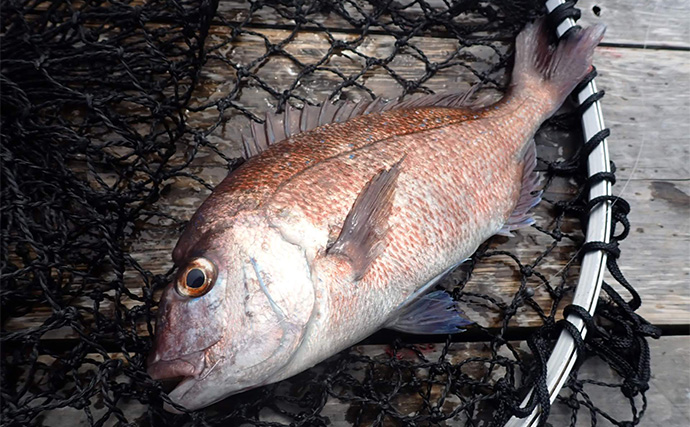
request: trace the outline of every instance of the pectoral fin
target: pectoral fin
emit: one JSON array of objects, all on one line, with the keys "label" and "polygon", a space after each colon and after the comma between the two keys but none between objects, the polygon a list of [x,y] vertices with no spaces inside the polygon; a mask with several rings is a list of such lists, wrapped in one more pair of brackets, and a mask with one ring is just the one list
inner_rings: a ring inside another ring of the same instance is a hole
[{"label": "pectoral fin", "polygon": [[400,161],[388,170],[384,170],[375,175],[367,184],[356,199],[351,210],[347,216],[340,234],[338,238],[328,250],[328,254],[340,254],[346,256],[350,261],[356,281],[361,279],[370,264],[380,253],[384,247],[385,236],[388,231],[388,220],[392,208],[395,185],[400,172]]}]

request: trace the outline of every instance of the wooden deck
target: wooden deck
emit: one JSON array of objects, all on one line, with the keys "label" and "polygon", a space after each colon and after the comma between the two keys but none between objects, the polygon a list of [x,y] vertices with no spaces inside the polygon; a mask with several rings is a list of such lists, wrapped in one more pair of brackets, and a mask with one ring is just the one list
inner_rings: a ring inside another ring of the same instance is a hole
[{"label": "wooden deck", "polygon": [[[669,335],[652,344],[653,378],[648,412],[642,425],[687,426],[690,421],[690,301],[690,3],[686,0],[651,1],[645,0],[585,0],[578,3],[583,12],[582,25],[603,22],[609,25],[605,42],[598,50],[595,63],[600,74],[596,84],[608,93],[603,102],[604,117],[613,134],[609,139],[611,157],[618,166],[618,182],[613,193],[624,197],[632,204],[630,237],[622,243],[621,270],[638,290],[643,300],[639,313]],[[169,230],[151,229],[132,245],[132,256],[153,273],[163,273],[172,266],[170,255],[177,236]],[[502,261],[490,261],[476,270],[474,282],[480,291],[512,296],[517,288],[510,270],[498,268]],[[174,184],[168,196],[167,212],[181,218],[188,218],[208,193],[203,187],[194,183],[180,181]],[[222,95],[233,75],[221,62],[212,62],[202,74],[202,87],[195,102],[201,104]],[[239,155],[239,128],[247,123],[243,117],[234,116],[211,137],[226,154]],[[306,31],[298,34],[290,45],[290,52],[306,64],[313,60],[312,50],[324,49],[323,33]],[[300,93],[313,102],[322,102],[339,79],[323,72],[305,83]],[[547,243],[537,233],[504,243],[508,249],[527,259]],[[263,43],[249,37],[238,41],[227,54],[239,63],[263,54]],[[213,186],[225,177],[225,167],[220,159],[209,157],[194,165],[195,171]],[[457,44],[451,37],[418,37],[417,45],[429,55],[442,57]],[[279,87],[281,78],[289,79],[296,69],[293,63],[276,61],[268,63],[256,71]],[[366,75],[366,85],[382,96],[392,98],[399,94],[400,87],[385,74]],[[457,70],[433,79],[427,86],[435,92],[467,84],[470,77]],[[266,15],[261,22],[261,33],[273,41],[285,39],[291,33],[273,15]],[[575,252],[565,241],[543,272],[556,275]],[[41,324],[49,314],[40,310],[20,320],[12,320],[5,325],[8,330],[20,330]],[[614,383],[616,376],[603,364],[589,363],[582,368],[582,374]],[[236,21],[243,19],[247,5],[221,0],[220,13],[229,20]],[[61,410],[44,419],[45,425],[74,425],[73,411]],[[334,425],[347,425],[346,408],[334,401],[326,410]],[[369,54],[385,52],[392,39],[375,34],[365,46]],[[276,107],[262,95],[244,105],[257,114]],[[533,312],[526,312],[511,325],[518,329],[542,323]],[[557,404],[549,421],[555,426],[566,425],[571,414]],[[335,66],[346,75],[354,72],[358,65],[350,59],[340,58]],[[457,343],[458,355],[482,351],[482,343]],[[44,338],[67,340],[77,338],[68,330],[60,330]],[[222,40],[228,28],[213,26],[210,42]],[[196,123],[212,123],[217,118],[207,113],[190,116]],[[127,278],[131,292],[141,293],[140,276]],[[382,353],[382,346],[359,346],[367,354]],[[487,319],[483,326],[498,327],[500,318]],[[333,29],[335,36],[348,39],[356,36]],[[589,415],[582,412],[579,422],[588,426]],[[411,76],[420,71],[410,67]],[[599,399],[606,400],[602,389]],[[331,28],[335,23],[323,22]]]}]

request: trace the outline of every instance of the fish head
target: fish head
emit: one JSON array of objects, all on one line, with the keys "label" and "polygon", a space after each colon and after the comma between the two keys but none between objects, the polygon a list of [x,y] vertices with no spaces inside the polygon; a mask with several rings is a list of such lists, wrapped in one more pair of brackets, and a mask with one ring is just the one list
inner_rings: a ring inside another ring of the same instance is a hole
[{"label": "fish head", "polygon": [[[154,345],[148,359],[148,371],[153,379],[183,379],[168,395],[173,402],[189,410],[202,408],[231,395],[275,381],[300,347],[313,311],[315,297],[309,267],[303,249],[284,240],[278,231],[259,220],[234,224],[219,231],[206,233],[191,244],[189,239],[181,239],[187,247],[175,250],[174,257],[179,270],[172,283],[167,286],[159,304]],[[177,412],[172,406],[165,406],[168,411]]]}]

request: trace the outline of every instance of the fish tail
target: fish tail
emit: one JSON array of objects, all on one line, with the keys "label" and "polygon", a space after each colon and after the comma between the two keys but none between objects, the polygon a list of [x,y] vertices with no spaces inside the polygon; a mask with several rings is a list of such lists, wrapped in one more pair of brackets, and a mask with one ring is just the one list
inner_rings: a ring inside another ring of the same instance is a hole
[{"label": "fish tail", "polygon": [[548,29],[543,18],[526,26],[516,39],[515,64],[512,79],[514,90],[531,90],[537,87],[545,89],[549,92],[550,109],[549,116],[559,108],[570,93],[591,69],[592,59],[594,49],[602,39],[605,31],[605,25],[596,25],[574,32],[568,37],[564,39],[554,48],[548,42]]}]

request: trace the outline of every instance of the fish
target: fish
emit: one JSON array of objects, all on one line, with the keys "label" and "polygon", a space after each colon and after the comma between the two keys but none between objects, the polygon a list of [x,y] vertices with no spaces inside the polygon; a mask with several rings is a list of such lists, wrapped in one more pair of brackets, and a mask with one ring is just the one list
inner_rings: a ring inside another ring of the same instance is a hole
[{"label": "fish", "polygon": [[529,24],[517,35],[511,85],[500,101],[470,101],[467,94],[451,93],[385,103],[381,101],[324,103],[323,107],[288,108],[283,115],[267,115],[266,124],[253,124],[244,145],[247,161],[228,175],[194,213],[171,254],[179,271],[164,291],[159,304],[153,346],[147,361],[149,374],[154,380],[179,379],[164,409],[173,412],[198,410],[229,396],[291,377],[360,341],[379,329],[389,328],[411,333],[442,334],[458,333],[472,324],[447,292],[433,289],[438,280],[473,254],[480,244],[495,234],[507,234],[535,223],[529,211],[540,201],[534,135],[541,124],[558,110],[568,95],[591,70],[593,52],[606,30],[601,24],[577,31],[554,46],[549,44],[543,19]]}]

